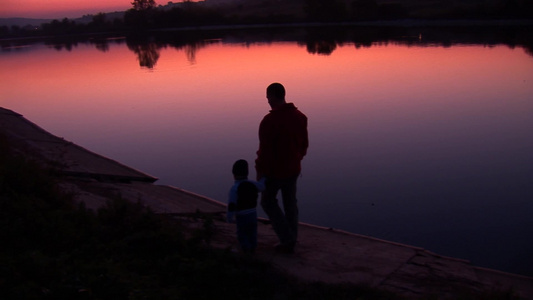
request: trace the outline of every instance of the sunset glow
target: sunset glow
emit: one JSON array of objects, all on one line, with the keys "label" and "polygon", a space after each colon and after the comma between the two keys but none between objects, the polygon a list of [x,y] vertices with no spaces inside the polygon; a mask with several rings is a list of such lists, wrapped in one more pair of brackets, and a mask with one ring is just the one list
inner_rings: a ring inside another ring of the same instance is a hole
[{"label": "sunset glow", "polygon": [[24,17],[25,18],[54,18],[58,19],[65,18],[75,18],[90,14],[95,14],[101,12],[123,11],[131,8],[131,0],[42,0],[3,0],[1,5],[0,18]]}]

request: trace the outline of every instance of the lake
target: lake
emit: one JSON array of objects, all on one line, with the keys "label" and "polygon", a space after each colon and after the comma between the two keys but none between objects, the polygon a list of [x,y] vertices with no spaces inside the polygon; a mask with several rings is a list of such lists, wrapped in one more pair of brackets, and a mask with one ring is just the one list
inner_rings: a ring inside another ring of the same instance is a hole
[{"label": "lake", "polygon": [[310,145],[298,186],[298,195],[301,221],[425,248],[439,254],[470,260],[475,265],[533,276],[533,43],[522,30],[451,28],[351,28],[344,30],[317,27],[261,30],[159,32],[149,36],[84,37],[76,40],[2,41],[0,56],[0,106],[16,111],[51,133],[159,178],[158,184],[172,185],[224,202],[232,182],[231,167],[235,160],[244,158],[253,166],[258,143],[257,133],[259,122],[269,109],[265,95],[267,84],[282,82],[287,90],[287,99],[308,116]]}]

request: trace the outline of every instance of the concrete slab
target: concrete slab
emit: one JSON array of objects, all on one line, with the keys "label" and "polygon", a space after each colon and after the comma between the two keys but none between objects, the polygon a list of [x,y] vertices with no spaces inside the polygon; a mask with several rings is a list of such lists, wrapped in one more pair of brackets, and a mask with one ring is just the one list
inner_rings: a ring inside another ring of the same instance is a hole
[{"label": "concrete slab", "polygon": [[[458,292],[473,291],[512,290],[524,299],[532,299],[533,291],[533,278],[526,277],[472,266],[468,261],[439,255],[424,249],[351,233],[339,230],[300,223],[299,232],[300,237],[295,254],[289,255],[276,253],[273,246],[278,242],[277,238],[268,221],[261,218],[258,225],[258,247],[255,257],[272,265],[301,280],[312,282],[323,282],[336,284],[345,283],[360,284],[385,289],[410,298],[425,298],[438,294],[438,299],[454,299]],[[214,222],[215,234],[209,244],[213,246],[238,252],[239,247],[236,238],[236,226],[225,222],[225,204],[178,188],[139,182],[125,183],[113,183],[73,178],[63,183],[65,189],[75,194],[79,201],[84,201],[89,208],[96,209],[105,203],[108,199],[119,196],[132,202],[139,202],[152,208],[154,212],[176,217],[191,229],[201,228],[206,220],[195,217],[196,213],[209,214]]]},{"label": "concrete slab", "polygon": [[10,139],[19,151],[32,151],[35,157],[47,163],[58,171],[62,173],[75,176],[118,181],[132,181],[156,182],[156,178],[98,154],[92,152],[77,145],[55,136],[47,132],[35,124],[29,121],[19,114],[10,110],[0,107],[0,125],[4,134]]},{"label": "concrete slab", "polygon": [[76,195],[77,199],[85,203],[87,208],[96,209],[105,204],[107,199],[120,197],[131,202],[139,202],[151,208],[154,212],[162,214],[188,214],[200,211],[204,213],[217,214],[221,214],[225,212],[226,208],[225,204],[198,195],[172,186],[158,185],[142,182],[137,182],[133,181],[129,183],[109,182],[83,179],[70,179],[62,183],[64,189]]}]

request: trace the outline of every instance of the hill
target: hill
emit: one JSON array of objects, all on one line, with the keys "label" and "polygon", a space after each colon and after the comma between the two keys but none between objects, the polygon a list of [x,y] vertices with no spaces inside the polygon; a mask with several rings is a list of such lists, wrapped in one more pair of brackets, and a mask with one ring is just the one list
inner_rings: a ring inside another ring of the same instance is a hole
[{"label": "hill", "polygon": [[[200,26],[275,24],[319,23],[406,20],[533,20],[533,1],[527,0],[246,0],[207,0],[198,2],[172,2],[145,10],[130,10],[123,12],[102,13],[95,15],[87,15],[78,19],[49,20],[16,18],[0,19],[0,37],[12,37],[46,35],[79,34],[154,29]],[[43,28],[31,28],[41,24]],[[20,28],[9,28],[14,25]]]},{"label": "hill", "polygon": [[[22,27],[29,26],[39,26],[45,23],[50,23],[55,19],[45,19],[23,18],[0,18],[0,26],[9,26],[7,27],[16,26]],[[115,19],[123,19],[125,12],[111,12],[105,13],[106,18],[109,22]],[[93,21],[94,15],[85,15],[81,17],[73,19],[71,20],[80,24],[87,24]]]},{"label": "hill", "polygon": [[42,19],[22,18],[0,18],[0,26],[16,26],[23,27],[28,25],[35,26],[39,26],[44,23],[47,23],[52,21],[52,19]]}]

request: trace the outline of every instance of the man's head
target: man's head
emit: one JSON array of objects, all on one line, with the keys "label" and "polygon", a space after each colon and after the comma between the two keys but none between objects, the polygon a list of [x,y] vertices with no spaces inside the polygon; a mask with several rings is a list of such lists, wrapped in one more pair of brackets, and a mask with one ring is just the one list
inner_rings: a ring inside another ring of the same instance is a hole
[{"label": "man's head", "polygon": [[279,83],[271,83],[267,88],[266,92],[266,96],[271,107],[273,108],[280,105],[285,103],[285,89],[283,85]]}]

